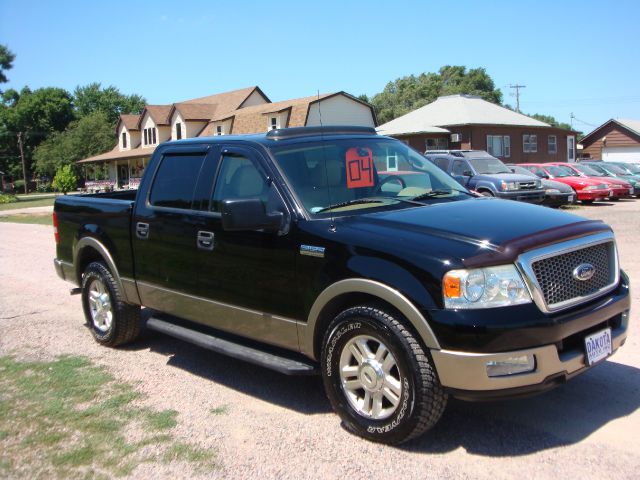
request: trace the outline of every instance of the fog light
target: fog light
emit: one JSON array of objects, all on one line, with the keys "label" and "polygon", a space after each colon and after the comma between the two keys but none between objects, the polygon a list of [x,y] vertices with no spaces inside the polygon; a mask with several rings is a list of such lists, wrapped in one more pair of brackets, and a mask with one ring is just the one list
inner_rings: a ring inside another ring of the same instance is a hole
[{"label": "fog light", "polygon": [[630,314],[630,310],[625,310],[621,315],[621,325],[623,328],[627,328],[628,326]]},{"label": "fog light", "polygon": [[508,357],[498,360],[486,362],[487,375],[490,377],[498,377],[530,372],[535,369],[535,355],[522,355],[524,356]]}]

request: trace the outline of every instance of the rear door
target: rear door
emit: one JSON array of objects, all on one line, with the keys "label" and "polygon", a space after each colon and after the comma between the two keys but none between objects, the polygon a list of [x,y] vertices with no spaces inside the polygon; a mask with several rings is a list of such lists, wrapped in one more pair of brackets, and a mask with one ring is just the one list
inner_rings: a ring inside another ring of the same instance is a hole
[{"label": "rear door", "polygon": [[138,199],[133,220],[133,232],[132,239],[138,288],[143,305],[180,316],[183,312],[185,295],[193,294],[197,291],[198,234],[202,207],[203,185],[207,176],[209,186],[215,170],[215,146],[170,148],[164,151],[153,175],[146,197]]}]

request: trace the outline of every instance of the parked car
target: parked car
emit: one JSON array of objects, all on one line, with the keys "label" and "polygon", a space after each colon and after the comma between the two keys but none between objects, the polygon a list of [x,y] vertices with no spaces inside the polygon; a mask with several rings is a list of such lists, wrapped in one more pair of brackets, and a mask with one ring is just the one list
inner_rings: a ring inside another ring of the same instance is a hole
[{"label": "parked car", "polygon": [[275,130],[260,135],[203,137],[162,143],[153,153],[138,190],[57,197],[54,207],[55,266],[58,276],[77,285],[86,321],[97,343],[111,347],[134,341],[143,327],[140,306],[148,307],[144,327],[286,374],[321,374],[329,400],[349,431],[378,442],[399,443],[422,434],[441,418],[449,395],[463,399],[498,399],[543,391],[561,384],[609,357],[626,341],[630,302],[628,277],[619,267],[614,233],[605,223],[534,205],[475,196],[404,143],[377,135],[372,127],[307,127]]},{"label": "parked car", "polygon": [[608,198],[611,200],[616,201],[622,198],[630,198],[635,192],[634,187],[630,182],[614,177],[606,175],[591,168],[586,164],[562,162],[558,162],[553,164],[561,166],[572,172],[575,176],[596,179],[594,180],[604,181],[610,185],[611,194]]},{"label": "parked car", "polygon": [[624,169],[610,162],[596,161],[591,161],[585,164],[609,178],[617,178],[625,180],[632,184],[636,190],[640,188],[640,174],[630,174]]},{"label": "parked car", "polygon": [[[571,187],[563,183],[548,179],[540,179],[545,192],[545,199],[541,204],[556,208],[564,205],[573,204],[576,200],[576,194]],[[535,174],[525,168],[512,164],[506,164],[513,173],[530,176],[537,178]]]},{"label": "parked car", "polygon": [[527,175],[514,174],[503,162],[483,151],[473,150],[448,150],[444,151],[425,151],[425,157],[433,163],[449,174],[465,187],[476,191],[482,195],[534,203],[542,203],[545,197],[545,192],[540,181]]},{"label": "parked car", "polygon": [[527,164],[518,164],[522,167],[527,169],[542,179],[552,179],[570,186],[576,193],[577,199],[586,204],[592,203],[597,200],[603,200],[612,194],[607,183],[588,178],[581,178],[574,176],[568,171],[562,167],[550,164],[537,164],[529,163]]},{"label": "parked car", "polygon": [[606,163],[614,165],[622,169],[626,172],[631,175],[640,175],[640,163],[626,162],[617,162],[607,161]]}]

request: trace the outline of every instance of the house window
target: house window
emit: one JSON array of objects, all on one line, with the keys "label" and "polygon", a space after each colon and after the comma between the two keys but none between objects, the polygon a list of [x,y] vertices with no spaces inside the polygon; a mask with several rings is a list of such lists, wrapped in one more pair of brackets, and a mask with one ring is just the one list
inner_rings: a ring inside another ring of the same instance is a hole
[{"label": "house window", "polygon": [[148,129],[144,129],[143,133],[144,135],[144,145],[147,145],[148,143]]},{"label": "house window", "polygon": [[491,155],[498,157],[510,157],[510,136],[491,135],[487,135],[487,152]]},{"label": "house window", "polygon": [[448,147],[448,138],[427,138],[425,141],[426,150],[446,150]]},{"label": "house window", "polygon": [[556,154],[557,152],[557,140],[555,135],[549,135],[548,138],[548,153],[551,154]]},{"label": "house window", "polygon": [[156,134],[157,130],[156,128],[152,128],[151,131],[152,129],[153,139],[153,144],[156,144],[157,142]]},{"label": "house window", "polygon": [[396,152],[395,151],[391,151],[387,149],[386,163],[386,167],[387,171],[398,171],[398,157]]},{"label": "house window", "polygon": [[278,128],[279,128],[278,122],[278,118],[276,117],[271,117],[270,120],[270,130],[274,130]]},{"label": "house window", "polygon": [[524,135],[523,136],[523,152],[526,153],[536,153],[537,151],[537,135],[526,134]]},{"label": "house window", "polygon": [[216,135],[220,136],[225,134],[224,133],[223,126],[221,125],[217,125],[216,128]]},{"label": "house window", "polygon": [[182,138],[181,123],[177,122],[179,123],[176,123],[176,139],[178,139],[178,140]]},{"label": "house window", "polygon": [[127,148],[127,139],[126,132],[122,132],[122,148]]}]

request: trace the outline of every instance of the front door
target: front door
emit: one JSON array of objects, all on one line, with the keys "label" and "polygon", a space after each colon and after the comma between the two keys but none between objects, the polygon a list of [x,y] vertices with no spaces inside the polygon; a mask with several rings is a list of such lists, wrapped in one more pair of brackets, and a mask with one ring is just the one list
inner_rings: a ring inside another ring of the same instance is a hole
[{"label": "front door", "polygon": [[221,207],[223,199],[260,198],[267,212],[281,211],[288,217],[288,211],[265,163],[258,152],[248,147],[224,146],[210,204],[209,214],[201,218],[198,229],[214,233],[212,249],[197,252],[198,278],[198,296],[211,301],[206,307],[209,313],[206,322],[212,326],[286,347],[297,347],[296,325],[291,319],[295,317],[297,311],[295,299],[295,244],[292,232],[239,231],[226,231],[222,228]]},{"label": "front door", "polygon": [[567,161],[570,162],[575,162],[576,158],[576,152],[575,137],[573,136],[567,136]]}]

